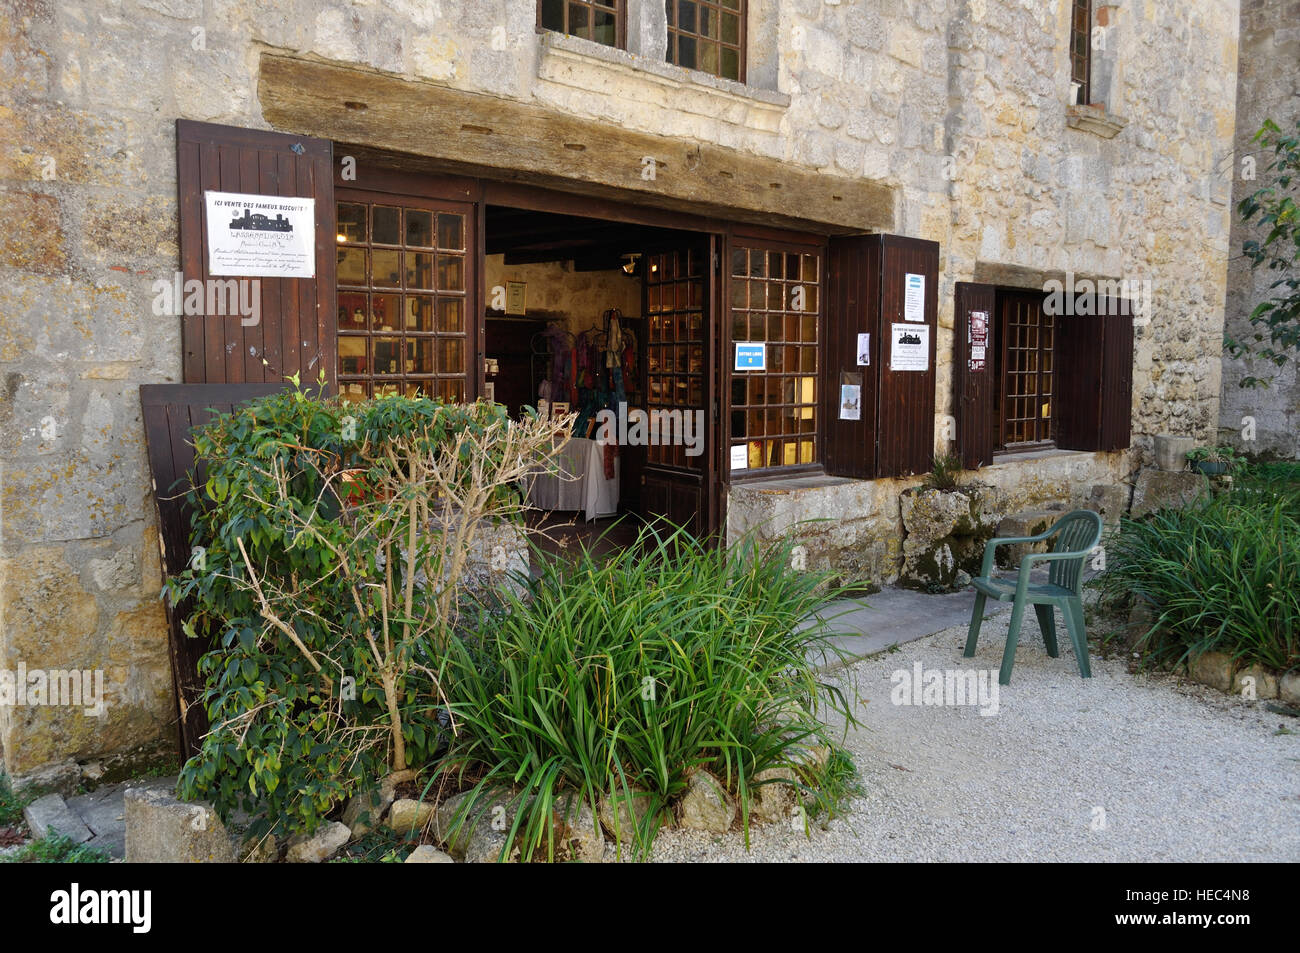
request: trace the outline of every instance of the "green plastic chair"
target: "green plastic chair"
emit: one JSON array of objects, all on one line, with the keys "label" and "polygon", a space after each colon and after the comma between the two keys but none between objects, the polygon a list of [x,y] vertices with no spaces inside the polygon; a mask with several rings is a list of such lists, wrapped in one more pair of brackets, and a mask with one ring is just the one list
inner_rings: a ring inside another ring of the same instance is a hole
[{"label": "green plastic chair", "polygon": [[[986,544],[980,576],[972,581],[977,593],[964,654],[968,658],[974,656],[987,598],[1014,603],[999,678],[1001,686],[1009,683],[1026,604],[1034,606],[1049,656],[1059,658],[1053,608],[1060,607],[1076,654],[1081,676],[1091,677],[1081,593],[1083,562],[1100,542],[1103,524],[1099,514],[1088,510],[1076,510],[1065,515],[1044,533],[1030,537],[992,539]],[[1018,576],[1015,580],[992,577],[993,562],[997,546],[1045,541],[1053,537],[1055,541],[1050,552],[1028,554],[1021,559]],[[1051,560],[1048,583],[1030,582],[1033,564]]]}]

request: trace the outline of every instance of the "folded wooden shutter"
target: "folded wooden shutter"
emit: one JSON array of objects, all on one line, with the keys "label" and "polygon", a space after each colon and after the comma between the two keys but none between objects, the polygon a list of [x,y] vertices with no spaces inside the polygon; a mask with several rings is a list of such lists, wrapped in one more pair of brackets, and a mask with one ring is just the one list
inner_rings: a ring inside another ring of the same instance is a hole
[{"label": "folded wooden shutter", "polygon": [[1056,316],[1056,334],[1054,352],[1057,395],[1057,446],[1063,449],[1092,451],[1125,449],[1130,445],[1131,435],[1133,337],[1132,318],[1126,302],[1080,294],[1072,302],[1075,313]]},{"label": "folded wooden shutter", "polygon": [[[829,248],[826,336],[823,346],[823,416],[825,420],[823,463],[828,474],[859,479],[873,479],[876,475],[876,401],[881,337],[879,331],[879,236],[854,236],[830,239]],[[861,375],[861,420],[843,420],[840,416],[841,374]],[[858,335],[862,333],[870,333],[870,363],[858,365]]]},{"label": "folded wooden shutter", "polygon": [[[888,235],[880,237],[881,257],[879,345],[880,351],[877,423],[877,477],[899,477],[928,472],[933,465],[934,434],[939,245],[931,241]],[[925,371],[909,370],[896,365],[893,356],[899,332],[913,338],[924,335],[929,345]],[[906,321],[907,276],[921,275],[924,280],[923,322]]]},{"label": "folded wooden shutter", "polygon": [[991,464],[995,443],[998,385],[994,333],[996,323],[995,286],[969,283],[957,283],[955,290],[954,408],[957,427],[957,454],[967,470]]},{"label": "folded wooden shutter", "polygon": [[186,315],[183,320],[183,372],[186,383],[278,382],[297,372],[305,383],[316,380],[323,369],[332,388],[335,377],[335,331],[334,312],[336,212],[333,193],[332,145],[329,141],[273,132],[177,120],[178,205],[183,280],[208,280],[204,190],[263,195],[312,198],[316,200],[316,273],[313,279],[260,278],[261,312],[257,325],[243,326],[238,315]]}]

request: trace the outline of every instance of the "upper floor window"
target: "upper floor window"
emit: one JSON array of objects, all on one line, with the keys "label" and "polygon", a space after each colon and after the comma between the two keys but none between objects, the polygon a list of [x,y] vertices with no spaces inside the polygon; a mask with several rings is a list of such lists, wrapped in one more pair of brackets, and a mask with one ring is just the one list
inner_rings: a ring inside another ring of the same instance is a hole
[{"label": "upper floor window", "polygon": [[1091,100],[1091,44],[1092,22],[1092,0],[1072,0],[1072,14],[1070,40],[1071,80],[1079,86],[1077,104],[1089,104]]},{"label": "upper floor window", "polygon": [[667,61],[681,67],[697,70],[742,83],[745,78],[746,0],[666,0],[667,24]]},{"label": "upper floor window", "polygon": [[541,28],[619,48],[626,48],[626,0],[539,0],[539,24]]}]

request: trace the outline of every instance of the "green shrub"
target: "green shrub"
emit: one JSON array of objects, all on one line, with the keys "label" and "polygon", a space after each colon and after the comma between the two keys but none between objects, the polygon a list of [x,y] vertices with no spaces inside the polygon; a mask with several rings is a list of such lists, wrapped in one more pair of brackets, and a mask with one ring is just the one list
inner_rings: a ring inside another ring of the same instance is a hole
[{"label": "green shrub", "polygon": [[197,511],[192,539],[197,551],[189,569],[169,585],[175,603],[193,603],[186,631],[216,643],[200,664],[211,731],[180,773],[180,796],[211,799],[223,818],[238,807],[255,817],[249,833],[309,831],[344,799],[392,770],[427,761],[440,736],[434,657],[416,654],[422,644],[435,654],[459,622],[468,555],[484,522],[516,519],[520,500],[514,484],[550,443],[557,424],[530,419],[516,424],[494,404],[451,405],[432,400],[385,397],[359,405],[342,405],[294,389],[254,401],[213,421],[194,438],[197,455],[207,463],[206,482],[189,496]]},{"label": "green shrub", "polygon": [[789,544],[759,552],[749,545],[713,549],[681,531],[660,533],[646,528],[635,546],[604,558],[583,550],[574,562],[547,561],[525,594],[508,596],[503,611],[485,615],[475,636],[453,638],[444,682],[458,731],[448,764],[477,778],[476,797],[503,786],[520,788],[507,839],[525,855],[554,856],[553,806],[565,792],[574,792],[595,809],[601,795],[629,796],[633,790],[648,791],[646,824],[623,839],[643,854],[650,849],[663,810],[684,790],[691,770],[706,768],[739,798],[746,834],[755,774],[769,768],[798,763],[812,745],[830,745],[829,731],[818,716],[831,711],[856,724],[842,693],[820,682],[809,661],[809,652],[835,654],[824,623],[801,624],[842,590],[829,588],[826,575],[792,571]]},{"label": "green shrub", "polygon": [[1158,662],[1175,664],[1208,651],[1223,651],[1242,661],[1287,670],[1300,664],[1300,487],[1280,477],[1255,472],[1239,479],[1236,488],[1182,510],[1163,510],[1139,520],[1124,518],[1117,537],[1107,544],[1108,571],[1096,582],[1112,598],[1131,594],[1152,607],[1157,619],[1138,643]]},{"label": "green shrub", "polygon": [[30,842],[11,854],[0,856],[0,862],[11,863],[108,863],[110,858],[106,852],[75,841],[57,832],[49,834],[44,838]]},{"label": "green shrub", "polygon": [[940,490],[958,487],[958,478],[963,470],[961,458],[956,455],[944,453],[934,456],[932,470],[925,477],[924,484],[925,488]]}]

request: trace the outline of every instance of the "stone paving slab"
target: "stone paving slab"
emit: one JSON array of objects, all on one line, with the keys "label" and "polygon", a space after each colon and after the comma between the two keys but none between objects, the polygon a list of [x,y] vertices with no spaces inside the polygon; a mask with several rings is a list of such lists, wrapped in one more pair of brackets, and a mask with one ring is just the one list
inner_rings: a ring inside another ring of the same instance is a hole
[{"label": "stone paving slab", "polygon": [[69,838],[76,843],[83,843],[90,840],[94,835],[82,820],[66,803],[60,794],[49,794],[35,800],[24,808],[24,817],[34,839],[45,838],[53,830]]}]

